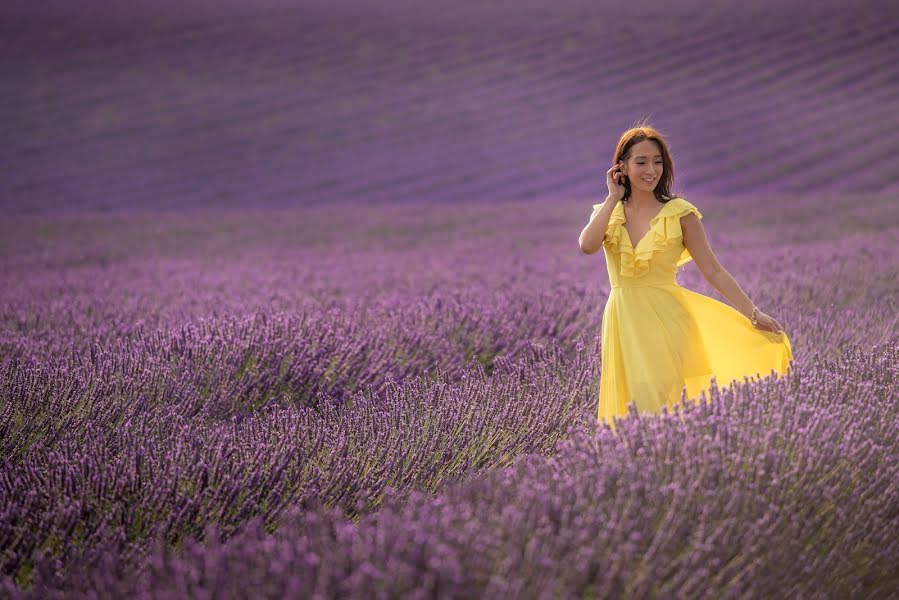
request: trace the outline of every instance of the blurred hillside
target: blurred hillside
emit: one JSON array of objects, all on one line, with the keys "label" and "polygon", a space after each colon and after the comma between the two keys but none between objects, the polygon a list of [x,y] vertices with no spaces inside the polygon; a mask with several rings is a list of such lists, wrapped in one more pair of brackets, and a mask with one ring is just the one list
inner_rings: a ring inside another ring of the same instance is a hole
[{"label": "blurred hillside", "polygon": [[128,2],[127,7],[109,0],[27,3],[17,0],[0,7],[0,211],[4,214],[96,210],[322,206],[335,204],[460,203],[496,200],[592,198],[605,194],[604,173],[619,133],[644,116],[669,136],[676,164],[676,192],[689,196],[899,191],[899,67],[899,5],[882,1],[805,3],[686,1],[641,3],[520,1],[314,1]]}]

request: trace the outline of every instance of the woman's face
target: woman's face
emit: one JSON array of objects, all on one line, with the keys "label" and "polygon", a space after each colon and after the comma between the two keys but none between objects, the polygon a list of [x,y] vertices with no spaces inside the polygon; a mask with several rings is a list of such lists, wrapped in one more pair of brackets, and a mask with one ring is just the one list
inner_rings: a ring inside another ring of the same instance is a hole
[{"label": "woman's face", "polygon": [[641,189],[651,193],[658,183],[663,171],[663,162],[660,148],[657,142],[653,140],[644,140],[631,146],[629,158],[622,167],[622,172],[627,175],[631,185],[631,189]]}]

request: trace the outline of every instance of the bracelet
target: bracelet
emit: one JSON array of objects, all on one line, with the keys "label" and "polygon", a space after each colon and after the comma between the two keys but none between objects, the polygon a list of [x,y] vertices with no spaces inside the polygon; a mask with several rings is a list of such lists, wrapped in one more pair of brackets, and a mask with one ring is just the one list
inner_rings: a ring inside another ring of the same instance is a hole
[{"label": "bracelet", "polygon": [[756,306],[753,306],[752,314],[751,315],[750,320],[753,326],[757,325],[757,314],[758,310]]}]

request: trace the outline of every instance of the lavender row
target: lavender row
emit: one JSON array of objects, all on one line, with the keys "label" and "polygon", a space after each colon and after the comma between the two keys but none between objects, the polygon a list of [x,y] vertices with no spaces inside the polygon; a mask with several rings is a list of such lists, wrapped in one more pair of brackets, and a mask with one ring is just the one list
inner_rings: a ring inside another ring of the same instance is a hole
[{"label": "lavender row", "polygon": [[[387,488],[436,491],[448,480],[460,479],[487,468],[505,465],[521,453],[548,452],[564,432],[566,424],[588,411],[597,387],[590,352],[573,365],[563,362],[559,349],[532,347],[529,360],[501,361],[490,377],[478,364],[457,380],[440,371],[401,383],[390,381],[382,395],[357,394],[343,405],[324,403],[315,408],[296,406],[275,407],[223,420],[205,420],[187,410],[176,397],[114,394],[88,402],[70,397],[76,406],[28,405],[38,420],[48,413],[56,416],[44,430],[32,430],[20,446],[5,449],[0,481],[0,547],[4,547],[0,571],[25,581],[40,552],[49,552],[65,564],[93,546],[113,544],[124,556],[161,531],[173,545],[213,523],[230,530],[256,515],[272,520],[288,506],[303,506],[310,502],[343,507],[347,514],[376,507]],[[3,407],[3,443],[18,442],[30,416],[13,399]],[[16,377],[7,370],[1,381]]]},{"label": "lavender row", "polygon": [[[215,524],[176,548],[159,536],[143,559],[121,553],[115,545],[100,546],[76,568],[54,575],[59,563],[50,558],[36,560],[33,585],[23,597],[72,597],[153,595],[255,597],[524,597],[888,597],[899,585],[899,540],[894,533],[899,507],[899,422],[897,407],[899,343],[873,349],[854,348],[836,362],[822,361],[796,369],[790,376],[713,389],[709,399],[683,405],[670,414],[631,417],[621,422],[618,433],[577,420],[552,454],[522,456],[507,469],[496,469],[444,487],[436,496],[420,492],[387,497],[381,509],[354,523],[337,509],[322,507],[285,511],[276,524],[256,517],[236,531]],[[18,592],[11,579],[5,580],[6,591]]]},{"label": "lavender row", "polygon": [[[387,343],[378,352],[395,352],[410,360],[425,355],[447,369],[478,354],[487,365],[493,355],[512,352],[521,339],[543,342],[552,337],[567,345],[582,332],[598,331],[608,285],[602,256],[583,257],[574,241],[589,212],[586,202],[569,206],[509,204],[497,207],[374,209],[245,214],[105,218],[0,220],[3,248],[0,277],[0,354],[41,365],[74,351],[86,356],[91,343],[110,345],[161,330],[177,336],[183,327],[204,320],[243,319],[258,313],[317,313],[336,324],[322,324],[355,346]],[[778,318],[796,338],[798,351],[840,354],[847,345],[823,343],[820,333],[790,322],[789,310],[843,320],[838,311],[876,311],[844,334],[849,343],[878,342],[890,337],[883,327],[897,306],[892,282],[899,278],[899,215],[891,195],[854,197],[770,198],[696,201],[705,215],[704,224],[719,259],[762,309]],[[691,264],[678,275],[684,285],[715,296]]]},{"label": "lavender row", "polygon": [[[477,316],[463,297],[413,303],[399,311],[392,307],[368,307],[362,316],[345,314],[335,309],[322,314],[261,313],[245,318],[208,319],[182,326],[178,332],[137,330],[131,338],[109,342],[91,341],[87,348],[51,358],[43,365],[27,355],[5,359],[0,386],[7,401],[0,409],[0,424],[7,433],[0,441],[0,446],[7,457],[19,457],[37,435],[50,447],[60,432],[116,428],[124,412],[165,405],[180,415],[207,421],[245,415],[269,406],[318,406],[322,401],[340,406],[355,392],[366,391],[380,396],[389,381],[417,377],[439,368],[453,381],[475,360],[491,372],[498,356],[514,356],[545,335],[517,335],[507,317],[486,308]],[[568,355],[575,353],[577,340],[568,340]],[[531,323],[531,332],[547,323]]]}]

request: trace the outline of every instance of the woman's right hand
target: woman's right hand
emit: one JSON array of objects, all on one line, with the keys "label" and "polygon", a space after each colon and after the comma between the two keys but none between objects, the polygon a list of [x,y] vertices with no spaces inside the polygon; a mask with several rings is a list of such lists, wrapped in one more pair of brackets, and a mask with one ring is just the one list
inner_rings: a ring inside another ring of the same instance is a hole
[{"label": "woman's right hand", "polygon": [[757,311],[756,318],[757,323],[754,327],[758,329],[775,333],[782,333],[784,330],[781,324],[772,317],[761,311]]},{"label": "woman's right hand", "polygon": [[624,177],[625,177],[621,171],[621,163],[619,162],[612,166],[607,172],[607,179],[606,181],[609,192],[609,197],[615,202],[621,201],[626,191],[622,181]]}]

